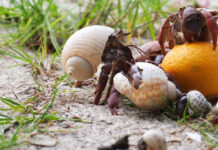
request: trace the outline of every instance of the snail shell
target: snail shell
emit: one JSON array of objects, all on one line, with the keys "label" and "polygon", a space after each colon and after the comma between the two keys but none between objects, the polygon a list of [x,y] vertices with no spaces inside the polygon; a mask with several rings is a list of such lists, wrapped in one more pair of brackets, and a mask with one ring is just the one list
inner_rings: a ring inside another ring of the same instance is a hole
[{"label": "snail shell", "polygon": [[182,94],[181,93],[171,81],[168,81],[168,78],[164,71],[158,67],[152,64],[143,62],[137,62],[136,64],[139,68],[143,70],[142,73],[142,78],[143,82],[140,85],[138,89],[134,88],[129,82],[127,78],[121,73],[116,74],[113,80],[114,80],[114,85],[117,90],[122,94],[126,96],[133,101],[133,103],[137,105],[139,107],[148,110],[156,110],[163,107],[167,104],[168,100],[176,100],[178,95]]},{"label": "snail shell", "polygon": [[77,31],[68,39],[63,49],[61,59],[62,65],[66,73],[72,77],[73,79],[81,81],[92,77],[97,70],[97,66],[100,64],[101,60],[101,56],[105,47],[106,42],[108,39],[109,35],[113,33],[114,31],[115,30],[109,27],[97,25],[93,25],[95,26],[90,26]]},{"label": "snail shell", "polygon": [[159,132],[161,131],[151,130],[147,131],[149,132],[144,133],[142,138],[145,143],[146,143],[147,149],[156,150],[167,150],[167,146],[164,136]]},{"label": "snail shell", "polygon": [[207,114],[212,108],[212,106],[207,100],[204,96],[203,94],[196,90],[194,90],[187,93],[187,99],[189,103],[188,111],[190,114],[203,115]]}]

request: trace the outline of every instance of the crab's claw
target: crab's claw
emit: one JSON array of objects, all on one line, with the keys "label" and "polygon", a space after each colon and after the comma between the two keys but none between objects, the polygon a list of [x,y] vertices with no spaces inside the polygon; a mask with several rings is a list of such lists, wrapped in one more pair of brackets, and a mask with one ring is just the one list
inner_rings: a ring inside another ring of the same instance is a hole
[{"label": "crab's claw", "polygon": [[139,68],[136,64],[135,64],[131,66],[128,72],[126,77],[127,77],[130,83],[134,88],[138,89],[140,85],[142,82],[142,72],[143,70]]},{"label": "crab's claw", "polygon": [[207,22],[208,26],[208,28],[210,32],[212,39],[213,43],[213,47],[214,51],[216,49],[217,41],[217,26],[216,21],[212,16],[210,12],[204,9],[202,9],[201,12],[205,18]]}]

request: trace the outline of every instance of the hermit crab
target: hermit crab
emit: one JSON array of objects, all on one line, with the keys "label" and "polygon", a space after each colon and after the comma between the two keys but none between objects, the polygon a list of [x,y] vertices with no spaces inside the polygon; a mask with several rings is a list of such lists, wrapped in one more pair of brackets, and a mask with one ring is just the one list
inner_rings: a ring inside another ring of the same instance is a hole
[{"label": "hermit crab", "polygon": [[181,116],[183,116],[186,106],[188,108],[186,113],[189,113],[191,115],[200,116],[204,116],[211,111],[212,107],[212,106],[207,100],[204,96],[203,94],[196,90],[192,90],[187,93],[182,95],[178,101],[177,106],[178,114]]},{"label": "hermit crab", "polygon": [[[100,62],[104,63],[103,68],[102,66],[98,83],[96,87],[95,94],[94,104],[98,104],[101,98],[102,93],[105,88],[109,79],[109,84],[108,91],[106,94],[105,100],[107,100],[112,114],[117,114],[115,108],[118,103],[118,97],[119,93],[114,86],[114,77],[117,73],[121,72],[128,77],[128,79],[133,87],[140,89],[143,82],[143,76],[138,78],[134,76],[137,74],[143,73],[143,69],[136,64],[131,51],[129,47],[137,47],[132,45],[127,46],[122,43],[122,38],[126,35],[122,31],[116,32],[111,28],[104,26],[89,26],[74,33],[67,41],[62,53],[62,64],[65,71],[68,74],[74,79],[79,80],[84,80],[90,78],[95,73]],[[175,87],[174,83],[169,83],[167,75],[157,66],[151,64],[152,68],[161,72],[162,77],[156,77],[164,80],[159,83],[163,84],[163,88],[160,93],[155,93],[164,99],[166,98],[167,94],[168,86]],[[153,106],[155,110],[166,103],[162,103],[159,98],[154,104]],[[152,106],[148,106],[147,109],[152,110]],[[160,81],[155,81],[154,85],[155,84]],[[150,54],[145,54],[148,56]]]},{"label": "hermit crab", "polygon": [[[177,13],[172,15],[167,18],[162,27],[159,33],[159,38],[158,40],[161,48],[162,54],[166,56],[164,58],[161,67],[172,75],[180,85],[183,92],[187,92],[191,90],[197,90],[201,92],[208,98],[218,96],[218,87],[217,89],[218,80],[217,75],[218,71],[217,67],[218,61],[218,51],[217,44],[218,26],[217,22],[218,10],[209,10],[201,8],[196,9],[192,6],[188,6],[180,9]],[[166,54],[165,48],[165,44],[167,40],[168,45],[171,50]]]},{"label": "hermit crab", "polygon": [[109,74],[111,73],[111,76],[109,80],[109,86],[105,99],[106,101],[108,97],[109,97],[111,88],[112,88],[113,84],[113,78],[117,73],[123,71],[121,72],[127,73],[131,65],[135,63],[130,49],[129,47],[122,44],[121,40],[124,35],[122,32],[123,31],[117,32],[115,32],[111,34],[108,38],[105,48],[101,57],[102,62],[106,64],[101,68],[101,71],[98,83],[95,91],[96,95],[95,97],[94,104],[98,104],[100,100],[101,96],[102,93],[107,83]]},{"label": "hermit crab", "polygon": [[[107,100],[110,110],[112,114],[117,114],[115,109],[118,104],[118,100],[119,92],[123,94],[129,98],[138,106],[145,109],[150,110],[154,110],[164,107],[170,97],[174,101],[180,93],[176,86],[173,82],[167,81],[173,77],[170,76],[157,66],[147,63],[135,63],[130,48],[133,45],[125,46],[121,41],[122,37],[126,35],[121,32],[114,32],[109,36],[104,50],[101,59],[105,64],[101,69],[99,80],[95,91],[96,95],[95,97],[94,104],[98,104],[100,100],[103,91],[109,79],[109,85],[108,90],[106,94],[105,100]],[[140,50],[139,48],[136,49]]]},{"label": "hermit crab", "polygon": [[186,41],[190,42],[199,41],[209,41],[212,39],[213,43],[213,47],[214,51],[216,49],[217,39],[218,27],[216,22],[218,13],[218,11],[207,10],[202,8],[196,9],[192,6],[188,6],[188,7],[181,8],[178,12],[178,13],[172,15],[167,18],[162,26],[161,30],[159,33],[159,38],[158,40],[160,44],[161,48],[163,54],[166,55],[165,47],[164,45],[165,41],[168,41],[170,49],[172,49],[173,48],[175,44],[182,44]]},{"label": "hermit crab", "polygon": [[[126,96],[132,100],[137,106],[144,109],[153,111],[162,108],[167,104],[169,100],[175,101],[181,95],[181,91],[177,88],[175,84],[169,80],[168,74],[165,72],[159,67],[153,64],[144,62],[137,62],[136,64],[131,66],[127,74],[126,74],[122,72],[117,74],[114,78],[114,87],[122,94]],[[114,95],[112,99],[116,99]]]}]

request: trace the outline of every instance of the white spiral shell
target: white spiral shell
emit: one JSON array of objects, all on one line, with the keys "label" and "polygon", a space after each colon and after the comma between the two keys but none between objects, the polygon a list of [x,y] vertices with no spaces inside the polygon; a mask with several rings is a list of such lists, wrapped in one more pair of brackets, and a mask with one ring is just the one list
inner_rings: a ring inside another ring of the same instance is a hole
[{"label": "white spiral shell", "polygon": [[187,93],[187,99],[189,103],[188,111],[190,114],[203,115],[207,114],[212,108],[212,106],[207,100],[204,96],[203,94],[196,90],[193,90]]},{"label": "white spiral shell", "polygon": [[105,47],[106,42],[108,39],[109,35],[113,33],[114,29],[110,28],[110,27],[98,25],[93,25],[95,26],[90,26],[77,31],[68,39],[63,49],[61,58],[62,64],[63,67],[66,73],[70,75],[73,79],[81,81],[92,77],[97,70],[97,66],[100,64],[101,60],[101,56]]},{"label": "white spiral shell", "polygon": [[138,89],[134,88],[129,82],[127,78],[121,73],[116,74],[113,80],[114,80],[114,85],[117,90],[122,94],[129,98],[135,104],[139,107],[148,110],[156,110],[165,106],[167,103],[169,99],[174,100],[176,99],[178,94],[180,94],[180,93],[176,88],[176,87],[172,82],[168,81],[168,78],[163,70],[156,66],[152,64],[143,62],[139,62],[135,64],[141,69],[143,69],[142,74],[142,78],[143,82],[140,85]]}]

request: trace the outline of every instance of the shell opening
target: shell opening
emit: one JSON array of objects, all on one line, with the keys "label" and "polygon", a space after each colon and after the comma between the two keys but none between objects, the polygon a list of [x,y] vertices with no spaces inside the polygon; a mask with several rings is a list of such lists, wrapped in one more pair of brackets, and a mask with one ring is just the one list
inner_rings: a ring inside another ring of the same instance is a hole
[{"label": "shell opening", "polygon": [[168,100],[169,98],[172,102],[173,101],[177,100],[178,97],[182,95],[180,94],[182,94],[180,90],[178,90],[173,82],[169,81],[168,82],[168,87],[167,94]]}]

